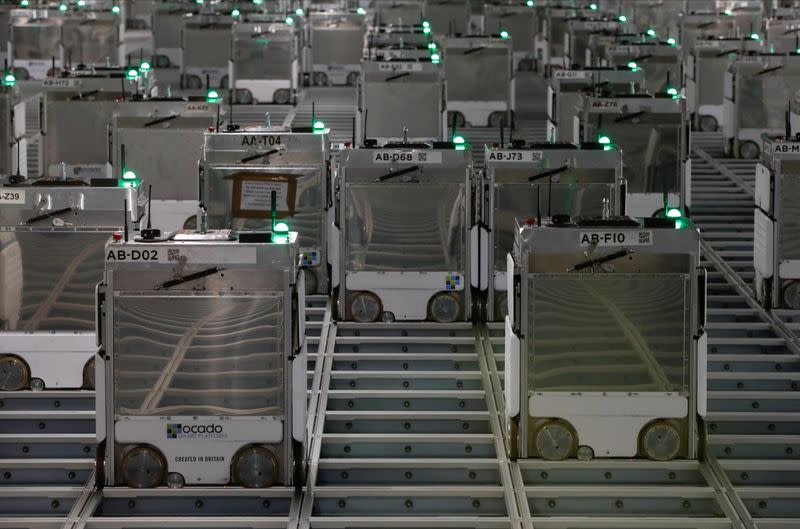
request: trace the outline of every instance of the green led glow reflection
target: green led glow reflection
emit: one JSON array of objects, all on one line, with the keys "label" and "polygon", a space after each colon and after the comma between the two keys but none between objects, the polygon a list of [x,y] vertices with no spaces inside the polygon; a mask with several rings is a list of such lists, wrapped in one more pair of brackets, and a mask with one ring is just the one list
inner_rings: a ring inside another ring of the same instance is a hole
[{"label": "green led glow reflection", "polygon": [[666,216],[669,218],[678,218],[682,217],[682,213],[680,209],[676,208],[669,208],[668,210],[667,208]]}]

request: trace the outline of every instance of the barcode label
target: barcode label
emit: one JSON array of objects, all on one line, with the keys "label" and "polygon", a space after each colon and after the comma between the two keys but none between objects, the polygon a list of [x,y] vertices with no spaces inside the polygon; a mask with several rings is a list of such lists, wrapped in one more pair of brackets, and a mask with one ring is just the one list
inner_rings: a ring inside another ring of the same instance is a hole
[{"label": "barcode label", "polygon": [[531,163],[535,161],[541,161],[543,157],[542,151],[500,150],[493,150],[488,153],[487,157],[487,161],[502,162],[516,162]]},{"label": "barcode label", "polygon": [[0,205],[5,204],[25,204],[26,199],[26,195],[24,190],[12,190],[4,189],[0,191]]},{"label": "barcode label", "polygon": [[647,246],[652,245],[652,231],[648,230],[637,231],[632,230],[628,231],[604,232],[606,231],[580,232],[580,246],[620,246],[624,247],[631,246]]},{"label": "barcode label", "polygon": [[553,73],[553,79],[585,79],[590,77],[591,72],[587,71],[575,70],[554,70]]},{"label": "barcode label", "polygon": [[383,72],[403,72],[422,71],[422,63],[408,63],[389,62],[385,63],[378,63],[378,71]]}]

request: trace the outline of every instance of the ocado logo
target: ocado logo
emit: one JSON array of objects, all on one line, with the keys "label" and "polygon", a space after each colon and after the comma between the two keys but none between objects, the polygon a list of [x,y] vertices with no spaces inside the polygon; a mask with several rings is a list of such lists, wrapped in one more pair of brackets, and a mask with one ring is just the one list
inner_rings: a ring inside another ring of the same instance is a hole
[{"label": "ocado logo", "polygon": [[168,423],[166,426],[166,431],[167,439],[174,439],[182,437],[220,436],[223,432],[223,426],[220,424],[203,424],[185,425],[173,423]]}]

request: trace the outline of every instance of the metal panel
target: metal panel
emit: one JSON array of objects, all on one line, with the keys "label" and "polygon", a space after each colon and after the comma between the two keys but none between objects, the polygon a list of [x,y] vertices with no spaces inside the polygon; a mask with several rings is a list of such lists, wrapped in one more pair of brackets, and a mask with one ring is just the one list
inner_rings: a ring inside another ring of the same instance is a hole
[{"label": "metal panel", "polygon": [[356,19],[351,15],[317,15],[311,14],[312,25],[311,29],[312,35],[312,61],[314,65],[331,65],[358,64],[361,59],[364,42],[365,27],[363,17],[359,15]]},{"label": "metal panel", "polygon": [[297,50],[295,44],[296,36],[293,28],[282,23],[278,24],[252,24],[239,24],[234,27],[233,51],[232,56],[235,79],[292,79],[292,65],[297,57]]},{"label": "metal panel", "polygon": [[347,183],[345,216],[346,230],[345,264],[348,271],[373,271],[396,270],[414,271],[437,270],[462,270],[464,266],[466,227],[466,192],[464,184],[443,184],[427,183],[423,185],[413,183],[399,184],[386,183],[368,185]]},{"label": "metal panel", "polygon": [[591,124],[587,129],[584,136],[587,141],[606,135],[623,152],[623,171],[628,183],[628,191],[634,193],[651,192],[655,193],[678,192],[681,188],[681,144],[683,129],[682,116],[680,112],[660,114],[649,114],[646,109],[644,114],[634,119],[624,119],[626,114],[590,114]]},{"label": "metal panel", "polygon": [[278,217],[286,221],[293,231],[297,231],[299,244],[302,249],[311,248],[321,249],[323,245],[323,212],[325,204],[324,188],[320,169],[315,167],[297,168],[286,168],[274,166],[220,165],[205,168],[203,200],[208,209],[210,225],[216,227],[228,227],[236,229],[262,229],[269,224],[268,212],[261,218],[253,218],[235,217],[233,213],[233,179],[229,176],[246,174],[254,176],[281,175],[289,175],[296,186],[296,195],[293,215],[278,214]]},{"label": "metal panel", "polygon": [[64,21],[62,42],[64,49],[65,59],[69,63],[91,65],[116,65],[120,59],[119,54],[119,17],[113,14],[111,18],[70,18]]},{"label": "metal panel", "polygon": [[[512,67],[511,62],[510,49],[504,46],[500,47],[485,44],[478,52],[469,52],[473,47],[469,42],[459,41],[449,41],[445,53],[447,59],[445,63],[445,76],[447,80],[447,95],[448,101],[467,101],[508,100],[510,96],[511,72]],[[482,43],[477,41],[475,48],[481,47]]]},{"label": "metal panel", "polygon": [[775,257],[781,261],[788,260],[800,260],[800,162],[796,160],[789,160],[783,159],[780,163],[781,178],[780,185],[780,194],[777,198],[780,202],[777,224],[778,235],[777,250]]},{"label": "metal panel", "polygon": [[[0,275],[3,279],[3,293],[0,299],[0,320],[3,330],[41,331],[46,330],[95,330],[94,286],[101,280],[104,260],[103,247],[110,236],[110,231],[81,230],[77,231],[26,230],[18,229],[14,231],[0,233]],[[122,211],[118,217],[122,221]]]},{"label": "metal panel", "polygon": [[14,60],[49,60],[53,57],[60,62],[60,53],[61,33],[63,20],[58,18],[52,18],[38,19],[26,17],[13,17],[11,30]]},{"label": "metal panel", "polygon": [[269,296],[159,296],[124,293],[117,294],[114,301],[114,413],[127,415],[282,415],[285,409],[284,380],[284,310],[283,292]]},{"label": "metal panel", "polygon": [[118,103],[114,101],[96,101],[90,102],[68,101],[53,101],[46,104],[47,133],[45,137],[43,158],[46,164],[44,170],[46,174],[52,165],[64,162],[68,164],[98,164],[108,162],[108,128],[114,111]]},{"label": "metal panel", "polygon": [[[496,188],[496,196],[494,230],[494,261],[498,270],[505,271],[505,257],[513,248],[516,219],[523,217],[537,218],[537,213],[547,217],[564,214],[571,216],[599,217],[603,214],[604,199],[608,200],[610,211],[616,211],[617,186],[613,182],[617,173],[613,170],[583,169],[571,169],[568,173],[560,175],[556,183],[499,183]],[[527,168],[527,173],[535,174]],[[505,175],[510,171],[504,170]]]},{"label": "metal panel", "polygon": [[[528,388],[532,391],[612,391],[689,392],[690,318],[690,279],[682,275],[615,274],[531,274],[528,279],[529,294],[528,299],[529,337],[527,341],[528,367]],[[579,329],[579,337],[569,331]]]},{"label": "metal panel", "polygon": [[377,79],[367,75],[363,82],[363,108],[369,111],[367,130],[368,136],[381,138],[402,137],[403,127],[408,127],[408,135],[412,138],[439,138],[441,134],[441,108],[442,88],[438,80],[432,77],[429,82],[415,79],[413,75],[388,82],[384,80],[389,75],[381,74]]},{"label": "metal panel", "polygon": [[218,69],[227,68],[230,53],[231,27],[230,23],[201,22],[187,21],[184,25],[181,43],[183,51],[183,68]]},{"label": "metal panel", "polygon": [[[214,118],[210,117],[198,118],[184,118],[180,117],[160,125],[145,127],[150,118],[115,118],[115,145],[114,176],[121,177],[123,170],[132,170],[146,187],[147,183],[153,185],[152,199],[195,200],[199,199],[198,161],[202,156],[203,134],[209,126],[213,126]],[[121,164],[121,149],[124,145],[125,153],[125,168]]]}]

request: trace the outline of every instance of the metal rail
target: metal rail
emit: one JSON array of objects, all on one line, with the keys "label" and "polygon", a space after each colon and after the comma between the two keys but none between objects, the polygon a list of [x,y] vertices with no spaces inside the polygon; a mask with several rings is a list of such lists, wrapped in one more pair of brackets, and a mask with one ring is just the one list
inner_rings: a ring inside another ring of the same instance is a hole
[{"label": "metal rail", "polygon": [[774,313],[763,308],[755,300],[749,283],[752,277],[754,163],[735,159],[715,159],[695,148],[697,156],[693,161],[693,217],[701,230],[704,264],[709,270],[709,313],[708,414],[706,418],[708,433],[708,459],[746,527],[762,529],[796,523],[797,513],[786,500],[800,483],[796,455],[800,440],[796,426],[800,409],[800,396],[796,392],[800,361],[797,337],[792,329]]}]

